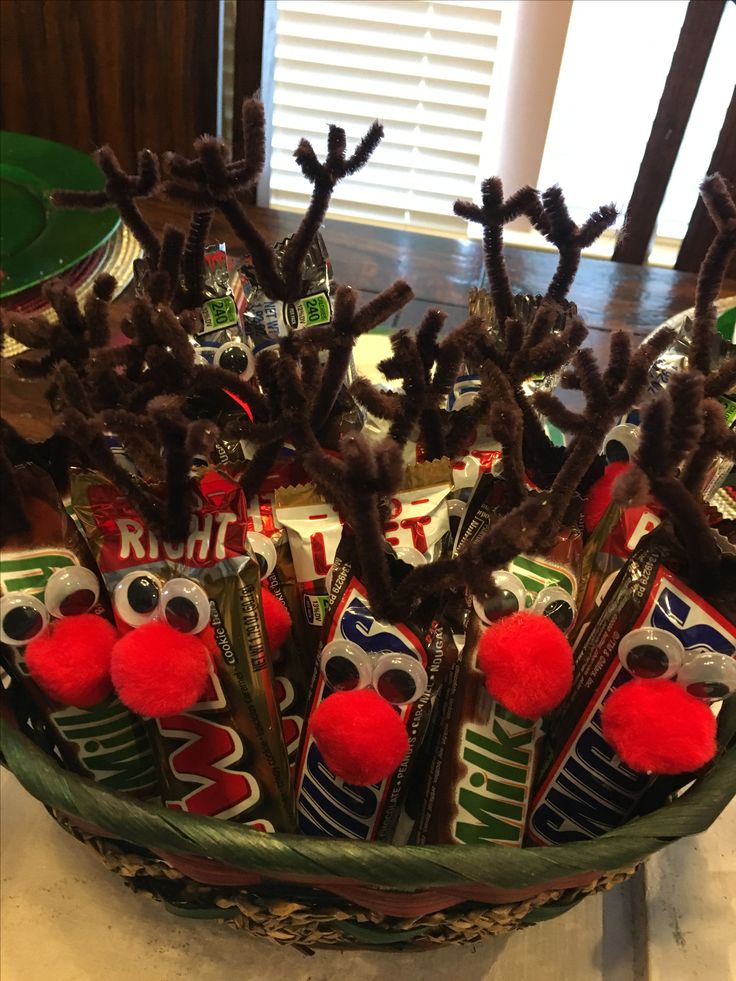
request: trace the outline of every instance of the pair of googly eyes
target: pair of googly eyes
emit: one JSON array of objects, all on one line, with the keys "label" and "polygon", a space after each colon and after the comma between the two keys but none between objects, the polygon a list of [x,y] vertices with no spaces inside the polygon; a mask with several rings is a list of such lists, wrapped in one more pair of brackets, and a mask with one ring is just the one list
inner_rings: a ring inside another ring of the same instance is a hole
[{"label": "pair of googly eyes", "polygon": [[663,680],[673,678],[687,691],[696,697],[709,702],[720,700],[736,692],[736,660],[726,654],[711,652],[688,655],[679,639],[665,630],[653,627],[642,627],[629,633],[620,641],[618,652],[622,664],[635,678]]},{"label": "pair of googly eyes", "polygon": [[[549,586],[535,594],[529,593],[518,576],[508,571],[494,573],[494,582],[497,588],[496,592],[490,596],[472,596],[473,608],[483,623],[489,625],[516,612],[528,610],[546,617],[551,620],[563,631],[569,630],[573,623],[577,612],[574,600],[568,592],[559,586]],[[531,606],[527,606],[529,598],[532,600]]]},{"label": "pair of googly eyes", "polygon": [[116,613],[123,622],[131,627],[138,627],[155,620],[162,620],[181,633],[197,634],[210,623],[210,606],[206,593],[199,584],[184,578],[174,578],[164,583],[151,573],[129,572],[116,586],[113,593],[113,604]]},{"label": "pair of googly eyes", "polygon": [[99,583],[97,577],[90,569],[79,565],[56,570],[48,579],[42,600],[31,593],[16,592],[5,595],[0,601],[0,641],[11,646],[23,646],[42,634],[47,628],[51,617],[61,618],[90,612],[97,604],[99,597]]},{"label": "pair of googly eyes", "polygon": [[334,691],[350,691],[362,689],[372,686],[377,693],[392,705],[408,705],[418,700],[427,691],[428,681],[425,669],[417,659],[402,653],[386,652],[372,658],[356,644],[345,639],[328,643],[322,650],[320,661],[321,672],[324,679]]}]

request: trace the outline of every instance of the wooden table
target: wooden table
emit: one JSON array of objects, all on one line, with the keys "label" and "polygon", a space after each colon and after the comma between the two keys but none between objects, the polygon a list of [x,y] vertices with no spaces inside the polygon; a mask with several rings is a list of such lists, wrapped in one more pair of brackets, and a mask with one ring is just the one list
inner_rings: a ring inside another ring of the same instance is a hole
[{"label": "wooden table", "polygon": [[[3,922],[3,981],[38,981],[52,975],[59,981],[104,977],[109,981],[167,981],[194,976],[199,981],[269,981],[286,976],[295,979],[381,979],[393,972],[408,978],[438,981],[463,976],[476,981],[493,978],[528,981],[679,981],[686,978],[720,981],[736,976],[736,949],[732,942],[736,869],[733,842],[736,835],[736,803],[703,835],[676,843],[650,861],[645,872],[611,893],[591,897],[560,919],[511,936],[487,941],[476,950],[451,948],[427,954],[334,953],[322,950],[309,960],[292,950],[275,948],[204,922],[178,921],[146,898],[132,895],[85,850],[71,841],[8,773],[3,773]],[[454,324],[464,319],[468,287],[478,283],[482,266],[481,244],[330,220],[324,232],[337,280],[372,296],[400,276],[411,282],[417,297],[395,320],[393,326],[417,324],[427,306],[441,306]],[[612,329],[624,328],[641,337],[675,313],[693,304],[695,279],[691,274],[585,259],[571,294],[591,330],[588,343],[602,353]],[[49,419],[43,407],[43,383],[19,382],[7,361],[2,363],[3,412],[29,436],[39,438],[48,431]],[[507,261],[514,289],[536,293],[544,290],[555,266],[554,254],[508,248]],[[252,218],[272,242],[281,239],[296,227],[298,216],[253,209]],[[168,221],[184,224],[181,211],[153,202],[144,209],[158,230]],[[237,254],[239,245],[223,222],[216,222],[212,233]],[[724,285],[724,294],[736,294],[736,281]]]},{"label": "wooden table", "polygon": [[[337,282],[356,287],[365,301],[401,277],[409,282],[417,297],[393,318],[390,327],[416,327],[428,307],[441,307],[448,315],[448,327],[460,323],[467,315],[468,288],[479,284],[483,266],[482,248],[479,241],[455,239],[328,219],[324,233]],[[694,304],[695,275],[653,267],[636,266],[587,258],[582,260],[571,294],[590,331],[587,343],[600,355],[606,354],[611,330],[623,328],[643,337],[667,318]],[[51,419],[43,398],[44,381],[21,382],[6,359],[0,365],[2,388],[2,412],[27,438],[42,439],[49,433]],[[509,247],[505,255],[513,288],[517,292],[544,293],[556,267],[556,253]],[[292,233],[298,225],[299,215],[251,207],[250,217],[270,242],[277,242]],[[141,207],[153,228],[160,233],[167,223],[186,228],[188,213],[181,205],[146,200]],[[212,226],[211,241],[225,241],[232,255],[242,254],[243,246],[219,215]],[[113,321],[122,319],[131,290],[116,305]],[[736,280],[724,282],[723,295],[736,294]]]}]

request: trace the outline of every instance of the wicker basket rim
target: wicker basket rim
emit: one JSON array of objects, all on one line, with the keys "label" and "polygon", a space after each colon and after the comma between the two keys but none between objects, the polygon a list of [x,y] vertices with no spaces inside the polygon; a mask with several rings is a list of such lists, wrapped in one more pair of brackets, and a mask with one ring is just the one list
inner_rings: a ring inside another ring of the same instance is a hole
[{"label": "wicker basket rim", "polygon": [[60,767],[9,719],[0,718],[0,749],[8,766],[28,792],[45,804],[105,830],[116,837],[145,848],[210,859],[269,877],[292,877],[306,881],[349,880],[390,889],[410,889],[477,884],[509,888],[544,884],[585,871],[605,872],[636,864],[677,838],[705,830],[736,794],[736,723],[736,696],[725,703],[719,717],[719,740],[726,748],[715,764],[678,799],[593,840],[543,848],[512,849],[491,845],[398,846],[389,844],[314,838],[283,834],[266,835],[237,824],[171,810],[119,795]]}]

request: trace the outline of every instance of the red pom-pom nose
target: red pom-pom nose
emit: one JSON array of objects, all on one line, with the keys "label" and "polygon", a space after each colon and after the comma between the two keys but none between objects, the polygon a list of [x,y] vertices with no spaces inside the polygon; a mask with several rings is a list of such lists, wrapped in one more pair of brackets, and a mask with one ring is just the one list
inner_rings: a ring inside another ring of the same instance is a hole
[{"label": "red pom-pom nose", "polygon": [[409,751],[409,741],[405,726],[397,712],[371,688],[356,691],[336,692],[326,698],[310,716],[310,730],[326,763],[336,776],[353,785],[366,786],[376,783],[391,775]]},{"label": "red pom-pom nose", "polygon": [[81,614],[59,620],[53,623],[49,631],[29,643],[25,651],[25,659],[32,677],[47,695],[66,706],[89,707],[100,702],[111,693],[110,667],[111,653],[118,636],[113,626],[102,617],[94,614]]},{"label": "red pom-pom nose", "polygon": [[520,612],[498,621],[486,629],[480,640],[477,659],[479,668],[484,672],[486,688],[494,698],[512,712],[524,718],[535,719],[554,709],[571,689],[573,668],[572,651],[564,633],[549,619],[539,614]]},{"label": "red pom-pom nose", "polygon": [[636,679],[622,685],[609,696],[602,710],[602,725],[604,737],[616,751],[626,765],[636,771],[664,774],[675,774],[697,770],[712,759],[716,751],[716,720],[709,707],[671,680],[648,680]]},{"label": "red pom-pom nose", "polygon": [[177,714],[187,710],[199,700],[205,689],[211,661],[207,648],[197,636],[181,633],[162,621],[153,621],[129,632],[119,640],[113,649],[111,664],[111,677],[120,700],[132,711],[143,716],[159,717]]},{"label": "red pom-pom nose", "polygon": [[277,651],[287,638],[292,626],[291,617],[286,607],[271,591],[262,586],[261,595],[265,629],[267,634],[270,648],[272,652]]}]

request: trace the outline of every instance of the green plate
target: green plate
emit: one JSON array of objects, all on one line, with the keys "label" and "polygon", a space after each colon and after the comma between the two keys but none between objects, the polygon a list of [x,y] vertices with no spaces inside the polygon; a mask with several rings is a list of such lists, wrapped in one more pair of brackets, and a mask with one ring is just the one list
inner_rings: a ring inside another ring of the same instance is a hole
[{"label": "green plate", "polygon": [[8,297],[67,270],[103,244],[118,227],[120,220],[115,208],[99,211],[61,210],[50,205],[49,193],[56,189],[100,190],[105,181],[93,161],[81,152],[58,143],[23,134],[1,131],[0,136],[0,298]]}]

